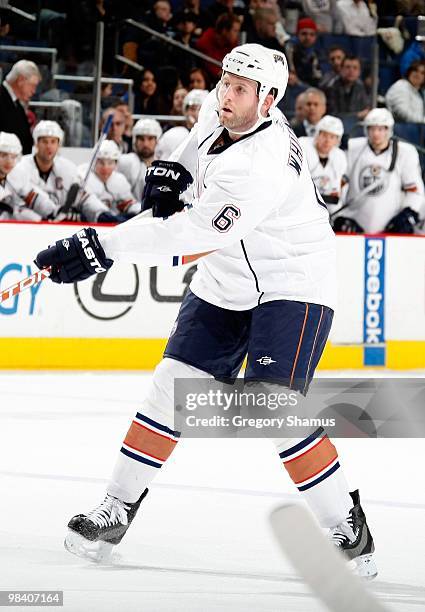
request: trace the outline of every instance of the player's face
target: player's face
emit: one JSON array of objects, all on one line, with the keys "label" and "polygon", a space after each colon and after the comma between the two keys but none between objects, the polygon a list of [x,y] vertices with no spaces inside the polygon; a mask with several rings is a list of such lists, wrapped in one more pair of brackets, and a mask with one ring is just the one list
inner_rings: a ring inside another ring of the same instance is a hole
[{"label": "player's face", "polygon": [[185,112],[186,118],[187,116],[189,126],[192,127],[198,120],[199,111],[201,107],[199,106],[201,105],[191,105],[186,108]]},{"label": "player's face", "polygon": [[384,126],[369,126],[368,129],[368,138],[370,145],[374,148],[384,148],[388,145],[390,137],[389,136],[388,128]]},{"label": "player's face", "polygon": [[103,159],[98,159],[95,167],[95,171],[97,175],[102,182],[106,182],[110,177],[116,168],[117,163],[115,160]]},{"label": "player's face", "polygon": [[322,156],[328,156],[330,152],[334,147],[338,145],[339,141],[339,137],[337,135],[324,131],[320,131],[315,140],[318,153]]},{"label": "player's face", "polygon": [[[257,112],[258,103],[257,88],[257,83],[252,80],[226,73],[222,77],[218,90],[219,106],[219,119],[221,124],[231,132],[234,130],[238,132],[242,132],[251,128],[256,122],[258,117]],[[270,102],[263,104],[262,112],[266,117],[267,111],[270,106]]]},{"label": "player's face", "polygon": [[12,153],[4,152],[0,152],[0,175],[5,176],[14,168],[17,162],[18,155]]},{"label": "player's face", "polygon": [[40,137],[37,142],[37,152],[36,157],[45,163],[52,162],[59,149],[59,139],[55,137],[46,137]]},{"label": "player's face", "polygon": [[135,148],[138,155],[142,160],[151,158],[154,154],[157,141],[157,137],[150,135],[142,135],[136,137]]}]

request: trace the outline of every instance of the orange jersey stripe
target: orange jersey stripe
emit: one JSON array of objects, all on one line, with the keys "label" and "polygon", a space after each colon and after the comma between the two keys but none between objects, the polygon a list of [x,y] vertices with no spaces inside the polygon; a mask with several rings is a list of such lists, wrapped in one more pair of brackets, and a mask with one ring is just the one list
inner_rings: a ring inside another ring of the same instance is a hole
[{"label": "orange jersey stripe", "polygon": [[301,455],[284,463],[284,465],[294,483],[298,484],[312,478],[323,470],[329,465],[338,457],[337,450],[326,435],[318,444]]},{"label": "orange jersey stripe", "polygon": [[182,264],[190,263],[197,260],[198,259],[209,254],[214,251],[209,251],[207,252],[200,253],[198,254],[188,255],[182,256]]},{"label": "orange jersey stripe", "polygon": [[124,444],[134,449],[147,454],[157,459],[164,461],[169,457],[177,442],[169,438],[151,430],[138,423],[133,421],[124,440]]}]

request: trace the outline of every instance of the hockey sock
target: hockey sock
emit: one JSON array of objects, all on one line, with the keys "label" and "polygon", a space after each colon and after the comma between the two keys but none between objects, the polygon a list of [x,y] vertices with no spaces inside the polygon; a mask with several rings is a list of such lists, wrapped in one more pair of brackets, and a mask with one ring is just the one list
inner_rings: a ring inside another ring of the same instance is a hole
[{"label": "hockey sock", "polygon": [[139,498],[141,493],[154,478],[175,447],[179,438],[179,432],[173,431],[166,426],[140,413],[137,413],[130,426],[121,448],[107,491],[111,495],[127,502],[133,503]]},{"label": "hockey sock", "polygon": [[286,470],[315,515],[322,527],[334,527],[347,518],[353,503],[349,493],[349,488],[339,461],[337,450],[324,432],[323,428],[319,428],[305,439],[275,440],[279,455]]}]

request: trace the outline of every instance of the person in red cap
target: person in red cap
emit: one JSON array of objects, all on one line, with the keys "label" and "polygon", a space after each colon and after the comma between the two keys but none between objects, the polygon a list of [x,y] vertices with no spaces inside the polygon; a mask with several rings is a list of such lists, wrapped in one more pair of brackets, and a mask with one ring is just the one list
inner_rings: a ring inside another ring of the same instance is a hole
[{"label": "person in red cap", "polygon": [[315,49],[315,45],[317,40],[317,27],[315,21],[309,17],[304,17],[298,21],[296,38],[288,42],[285,48],[290,71],[296,74],[297,79],[301,82],[310,85],[317,86],[322,77],[322,73],[320,67],[319,58]]}]

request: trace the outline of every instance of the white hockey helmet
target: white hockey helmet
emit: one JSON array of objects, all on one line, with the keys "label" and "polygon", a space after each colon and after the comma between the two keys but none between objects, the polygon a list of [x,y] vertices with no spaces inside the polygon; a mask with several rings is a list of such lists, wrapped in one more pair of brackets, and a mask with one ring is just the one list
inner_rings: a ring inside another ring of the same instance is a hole
[{"label": "white hockey helmet", "polygon": [[324,115],[319,121],[316,125],[316,135],[321,131],[327,132],[335,135],[339,137],[340,141],[342,137],[344,132],[344,127],[342,121],[338,118],[334,116],[328,115]]},{"label": "white hockey helmet", "polygon": [[104,159],[116,161],[120,158],[121,153],[116,143],[112,140],[104,140],[99,148],[99,152],[97,158],[100,159]]},{"label": "white hockey helmet", "polygon": [[260,112],[264,101],[272,89],[274,93],[274,100],[271,108],[277,105],[284,95],[286,90],[289,75],[287,61],[285,55],[281,52],[273,49],[269,49],[259,44],[253,43],[248,43],[236,47],[224,57],[222,64],[223,73],[229,73],[256,81],[258,84],[258,120],[254,126],[245,132],[234,132],[237,133],[249,133],[255,130],[262,123],[267,120],[267,117],[263,117]]},{"label": "white hockey helmet", "polygon": [[162,129],[158,121],[154,119],[146,118],[142,118],[137,121],[133,127],[132,131],[133,147],[135,146],[135,141],[138,136],[142,136],[146,135],[151,136],[156,136],[157,140],[161,137],[162,133]]},{"label": "white hockey helmet", "polygon": [[63,131],[57,122],[48,120],[41,120],[35,127],[33,131],[33,140],[35,145],[37,145],[38,139],[42,137],[54,137],[59,139],[59,145],[62,145],[64,137],[64,133]]},{"label": "white hockey helmet", "polygon": [[22,152],[22,146],[20,141],[16,135],[11,133],[5,132],[0,132],[0,152],[6,153],[10,153],[16,155],[20,155]]},{"label": "white hockey helmet", "polygon": [[185,97],[183,101],[183,111],[185,112],[188,107],[193,106],[201,106],[203,102],[208,95],[208,90],[198,89],[192,89]]},{"label": "white hockey helmet", "polygon": [[374,126],[383,126],[388,128],[389,136],[393,135],[394,120],[393,116],[389,110],[385,108],[374,108],[367,114],[365,118],[363,123],[366,136],[368,135],[367,131],[369,127]]}]

